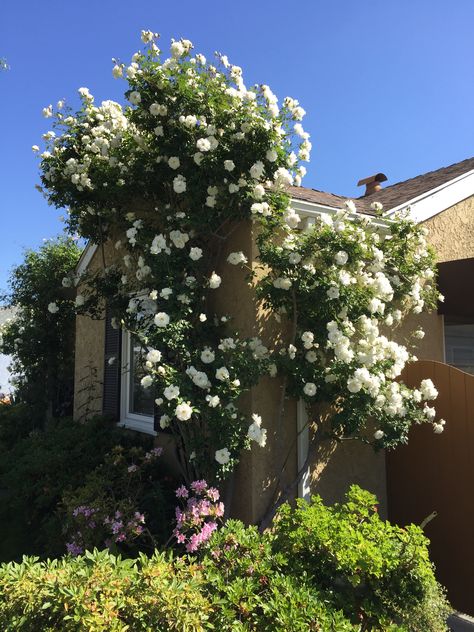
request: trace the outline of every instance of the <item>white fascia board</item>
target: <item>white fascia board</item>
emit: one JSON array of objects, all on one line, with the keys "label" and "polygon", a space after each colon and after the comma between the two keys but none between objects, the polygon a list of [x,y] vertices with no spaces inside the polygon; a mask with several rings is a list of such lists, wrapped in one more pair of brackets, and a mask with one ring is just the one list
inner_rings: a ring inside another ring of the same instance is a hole
[{"label": "white fascia board", "polygon": [[91,242],[88,243],[83,251],[76,267],[76,286],[79,281],[82,274],[87,270],[88,266],[94,255],[98,247],[97,245]]},{"label": "white fascia board", "polygon": [[[334,216],[339,210],[343,209],[343,205],[339,208],[330,207],[296,199],[291,199],[291,207],[304,219],[315,219],[322,215],[327,215]],[[391,221],[389,217],[378,217],[363,213],[349,213],[349,219],[364,218],[369,218],[373,226],[381,229],[385,229],[390,225]]]},{"label": "white fascia board", "polygon": [[451,207],[474,194],[474,169],[460,176],[422,194],[394,208],[387,212],[386,217],[389,217],[397,212],[410,208],[410,215],[415,222],[423,222]]}]

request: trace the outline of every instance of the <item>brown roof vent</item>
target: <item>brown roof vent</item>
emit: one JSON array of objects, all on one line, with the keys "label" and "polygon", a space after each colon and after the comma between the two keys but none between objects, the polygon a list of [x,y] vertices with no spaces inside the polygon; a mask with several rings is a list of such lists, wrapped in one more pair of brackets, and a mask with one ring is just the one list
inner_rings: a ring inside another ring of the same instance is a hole
[{"label": "brown roof vent", "polygon": [[359,180],[357,186],[366,185],[366,190],[364,196],[372,195],[370,194],[380,191],[382,187],[380,183],[386,181],[387,181],[387,177],[384,173],[379,173],[372,176]]}]

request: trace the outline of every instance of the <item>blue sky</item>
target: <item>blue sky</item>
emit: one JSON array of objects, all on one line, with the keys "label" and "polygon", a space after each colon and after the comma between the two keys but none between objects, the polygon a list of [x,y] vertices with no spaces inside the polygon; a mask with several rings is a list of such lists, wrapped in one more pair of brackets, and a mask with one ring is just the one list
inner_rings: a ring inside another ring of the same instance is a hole
[{"label": "blue sky", "polygon": [[4,4],[0,26],[0,57],[7,57],[11,70],[0,74],[0,213],[2,232],[0,252],[0,289],[5,287],[9,268],[21,260],[23,247],[33,247],[61,231],[60,211],[48,206],[33,186],[38,182],[37,163],[30,149],[48,128],[48,123],[41,115],[41,108],[62,98],[75,105],[78,87],[88,86],[98,100],[109,98],[120,100],[125,83],[112,80],[112,56],[125,61],[140,47],[139,34],[141,29],[157,30],[162,36],[161,47],[165,49],[171,37],[192,39],[197,50],[209,57],[216,49],[228,55],[231,61],[243,67],[247,84],[268,83],[280,98],[289,95],[297,98],[308,112],[303,124],[312,137],[313,156],[303,185],[356,197],[363,192],[355,186],[358,180],[379,171],[386,173],[391,183],[474,156],[473,80],[474,58],[474,1],[462,0],[450,3],[443,0],[308,0],[295,4],[278,0],[179,2],[100,0],[75,2],[23,0]]}]

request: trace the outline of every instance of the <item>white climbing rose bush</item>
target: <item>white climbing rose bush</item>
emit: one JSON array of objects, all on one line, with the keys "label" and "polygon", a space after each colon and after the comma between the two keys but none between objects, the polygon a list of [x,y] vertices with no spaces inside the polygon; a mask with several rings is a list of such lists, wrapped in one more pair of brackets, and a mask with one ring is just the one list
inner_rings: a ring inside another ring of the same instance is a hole
[{"label": "white climbing rose bush", "polygon": [[[343,211],[328,219],[320,218],[310,230],[300,231],[301,219],[291,207],[288,186],[300,184],[306,170],[301,163],[310,159],[311,142],[301,123],[305,112],[296,100],[286,97],[281,105],[267,85],[246,88],[241,69],[218,54],[216,64],[210,63],[186,40],[172,41],[171,55],[164,60],[154,33],[143,31],[144,52],[137,52],[128,66],[115,60],[113,76],[126,79],[128,106],[108,100],[96,105],[87,87],[79,90],[82,106],[76,113],[60,102],[56,110],[48,106],[45,116],[53,119],[53,129],[44,135],[46,146],[41,155],[42,191],[52,205],[67,208],[67,228],[98,244],[115,243],[116,256],[84,279],[88,288],[75,305],[78,312],[99,315],[104,298],[113,314],[112,325],[132,332],[145,348],[147,373],[142,385],[153,390],[160,425],[174,433],[186,482],[202,477],[224,477],[234,468],[242,450],[254,442],[263,447],[268,439],[264,421],[255,411],[249,419],[237,407],[239,397],[267,374],[282,375],[291,395],[304,398],[310,408],[319,401],[336,403],[332,429],[338,436],[363,435],[369,416],[376,421],[378,435],[370,438],[376,445],[392,445],[405,439],[410,423],[435,419],[422,403],[434,394],[427,389],[413,391],[394,381],[410,357],[407,349],[390,341],[388,332],[408,314],[434,305],[433,256],[427,249],[421,229],[405,219],[398,219],[379,231],[369,218]],[[249,276],[264,304],[281,321],[283,335],[265,345],[259,338],[243,339],[227,314],[217,311],[215,297],[222,285],[224,266],[247,266],[247,255],[230,250],[229,237],[241,221],[251,219],[256,226],[263,272],[258,279]]]}]

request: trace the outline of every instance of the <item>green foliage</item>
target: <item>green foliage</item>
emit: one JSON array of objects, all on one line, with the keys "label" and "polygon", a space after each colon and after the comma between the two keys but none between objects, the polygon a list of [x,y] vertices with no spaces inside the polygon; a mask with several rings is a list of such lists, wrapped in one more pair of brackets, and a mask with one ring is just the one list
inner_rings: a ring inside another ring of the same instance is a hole
[{"label": "green foliage", "polygon": [[35,430],[25,437],[17,436],[14,445],[12,441],[16,428],[31,428],[30,420],[21,416],[29,410],[24,407],[12,407],[2,406],[0,412],[0,560],[19,559],[23,554],[60,555],[64,552],[63,520],[57,508],[64,493],[82,487],[87,476],[102,463],[106,454],[117,444],[127,447],[138,446],[151,447],[151,439],[119,428],[102,418],[97,418],[83,424],[67,419],[58,420],[46,431]]},{"label": "green foliage", "polygon": [[[44,414],[48,411],[50,416],[57,416],[69,411],[72,400],[72,385],[73,381],[75,313],[67,294],[75,291],[63,286],[63,278],[71,285],[75,267],[80,255],[80,250],[72,237],[46,241],[38,250],[27,250],[23,263],[13,269],[9,279],[9,293],[1,298],[16,308],[16,316],[0,330],[0,351],[13,357],[12,367],[15,378],[16,399],[27,403],[34,407],[37,423],[41,425]],[[47,307],[54,303],[59,309],[53,314]]]},{"label": "green foliage", "polygon": [[324,505],[320,497],[313,497],[311,505],[299,500],[297,510],[291,510],[287,504],[280,509],[274,527],[276,549],[287,558],[292,574],[308,574],[312,582],[320,587],[334,606],[343,610],[353,621],[361,620],[367,629],[385,630],[389,624],[407,625],[412,632],[439,632],[446,629],[445,622],[449,609],[442,588],[436,583],[433,566],[429,560],[428,541],[420,527],[413,525],[402,528],[380,519],[375,496],[353,485],[346,496],[346,502],[329,507]]},{"label": "green foliage", "polygon": [[214,535],[209,547],[210,551],[202,562],[210,592],[219,607],[215,614],[216,628],[227,630],[284,631],[302,632],[308,630],[337,630],[341,632],[357,629],[342,614],[327,607],[315,586],[311,584],[306,573],[294,576],[288,574],[288,563],[285,556],[273,551],[273,537],[269,534],[260,535],[255,527],[246,527],[238,521],[229,521],[224,528]]},{"label": "green foliage", "polygon": [[435,581],[427,550],[427,540],[416,525],[403,530],[382,521],[374,509],[376,499],[368,492],[352,487],[344,504],[327,507],[316,496],[311,506],[301,505],[296,509],[282,508],[273,529],[262,534],[255,528],[233,520],[216,532],[198,558],[156,552],[150,557],[141,554],[138,559],[123,559],[108,552],[88,552],[83,556],[46,562],[25,558],[21,564],[11,563],[0,566],[0,628],[5,631],[70,630],[196,631],[215,630],[234,632],[363,632],[367,630],[389,632],[443,632],[450,609],[442,591]]}]

